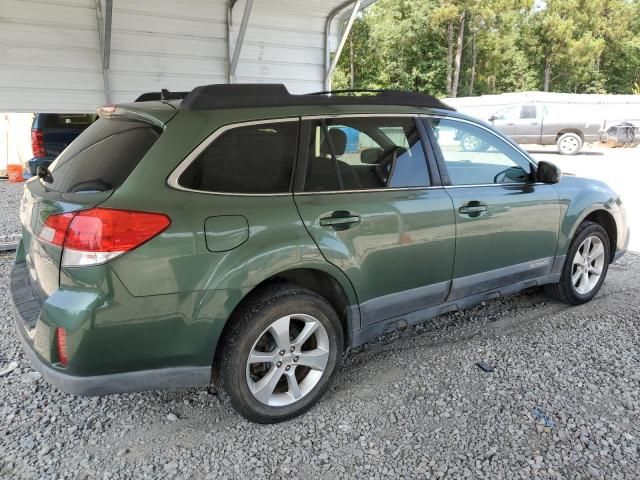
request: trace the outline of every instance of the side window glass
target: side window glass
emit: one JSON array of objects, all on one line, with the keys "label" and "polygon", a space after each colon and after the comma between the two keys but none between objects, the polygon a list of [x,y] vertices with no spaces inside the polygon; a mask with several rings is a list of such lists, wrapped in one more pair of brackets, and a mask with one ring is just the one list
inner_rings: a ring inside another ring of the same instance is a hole
[{"label": "side window glass", "polygon": [[495,115],[495,120],[515,120],[518,116],[520,111],[520,107],[516,105],[512,105],[499,110]]},{"label": "side window glass", "polygon": [[289,192],[297,148],[299,121],[288,121],[260,124],[234,128],[225,132],[213,141],[181,175],[178,182],[183,187],[196,190],[215,192],[266,194]]},{"label": "side window glass", "polygon": [[309,148],[305,191],[361,190],[426,186],[430,185],[425,154],[415,122],[414,118],[369,117],[371,118],[341,118],[312,121]]},{"label": "side window glass", "polygon": [[523,105],[521,111],[520,118],[523,119],[534,119],[537,117],[536,110],[536,105]]},{"label": "side window glass", "polygon": [[484,129],[469,123],[448,119],[433,119],[428,119],[436,134],[437,141],[453,185],[475,185],[517,183],[524,183],[530,181],[531,165],[524,157],[511,146],[497,136]]}]

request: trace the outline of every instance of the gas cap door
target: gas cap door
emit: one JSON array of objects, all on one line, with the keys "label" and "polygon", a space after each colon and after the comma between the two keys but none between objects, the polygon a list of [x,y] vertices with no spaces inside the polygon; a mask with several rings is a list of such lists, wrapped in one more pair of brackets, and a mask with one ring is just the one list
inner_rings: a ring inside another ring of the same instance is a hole
[{"label": "gas cap door", "polygon": [[234,249],[246,242],[249,236],[249,227],[247,219],[243,216],[239,215],[226,215],[224,216],[214,216],[206,218],[205,223],[206,246],[209,251],[216,252],[222,252]]}]

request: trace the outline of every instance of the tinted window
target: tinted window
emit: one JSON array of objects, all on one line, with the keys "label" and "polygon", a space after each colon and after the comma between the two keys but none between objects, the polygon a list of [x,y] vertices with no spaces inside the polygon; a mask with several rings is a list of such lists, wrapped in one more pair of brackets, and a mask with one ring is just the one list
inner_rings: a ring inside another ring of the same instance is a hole
[{"label": "tinted window", "polygon": [[418,131],[413,118],[369,117],[371,118],[342,118],[311,121],[310,139],[305,191],[355,190],[426,186],[430,184],[425,155]]},{"label": "tinted window", "polygon": [[435,131],[438,143],[453,185],[479,185],[499,183],[521,183],[529,181],[529,175],[531,171],[531,164],[517,151],[510,145],[495,135],[484,129],[468,123],[447,119],[430,119],[431,124]]},{"label": "tinted window", "polygon": [[84,129],[93,123],[97,116],[94,114],[37,114],[43,118],[39,118],[40,128],[55,129]]},{"label": "tinted window", "polygon": [[119,187],[130,174],[158,138],[161,131],[145,123],[123,119],[101,118],[94,123],[81,134],[59,155],[50,168],[52,179],[46,183],[48,188],[61,192],[106,191]]},{"label": "tinted window", "polygon": [[181,175],[178,183],[185,188],[216,192],[268,194],[266,193],[285,193],[289,191],[297,149],[298,121],[287,121],[233,128],[215,139],[193,163]]}]

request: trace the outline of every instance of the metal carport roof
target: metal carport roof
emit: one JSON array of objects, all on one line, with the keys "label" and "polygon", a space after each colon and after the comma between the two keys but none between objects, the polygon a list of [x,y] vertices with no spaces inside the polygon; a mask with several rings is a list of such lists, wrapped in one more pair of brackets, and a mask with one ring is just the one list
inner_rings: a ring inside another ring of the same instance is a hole
[{"label": "metal carport roof", "polygon": [[34,111],[65,112],[94,110],[97,105],[130,101],[143,92],[166,88],[177,91],[189,90],[197,85],[228,82],[249,83],[284,82],[292,92],[309,92],[326,88],[331,65],[329,52],[338,50],[356,12],[376,0],[177,0],[169,2],[150,0],[0,0],[0,111],[29,112]]}]

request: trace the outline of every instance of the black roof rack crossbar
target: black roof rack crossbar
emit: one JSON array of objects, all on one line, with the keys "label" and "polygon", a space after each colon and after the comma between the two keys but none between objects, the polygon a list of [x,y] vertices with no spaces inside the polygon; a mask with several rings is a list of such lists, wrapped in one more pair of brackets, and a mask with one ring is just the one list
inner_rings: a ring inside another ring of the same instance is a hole
[{"label": "black roof rack crossbar", "polygon": [[230,109],[239,108],[322,105],[378,105],[413,106],[451,110],[455,110],[432,96],[410,91],[385,90],[375,91],[362,90],[363,93],[376,93],[372,95],[340,95],[335,93],[354,93],[359,91],[345,91],[321,92],[301,95],[291,94],[283,84],[214,84],[194,88],[181,102],[181,108],[192,110]]}]

